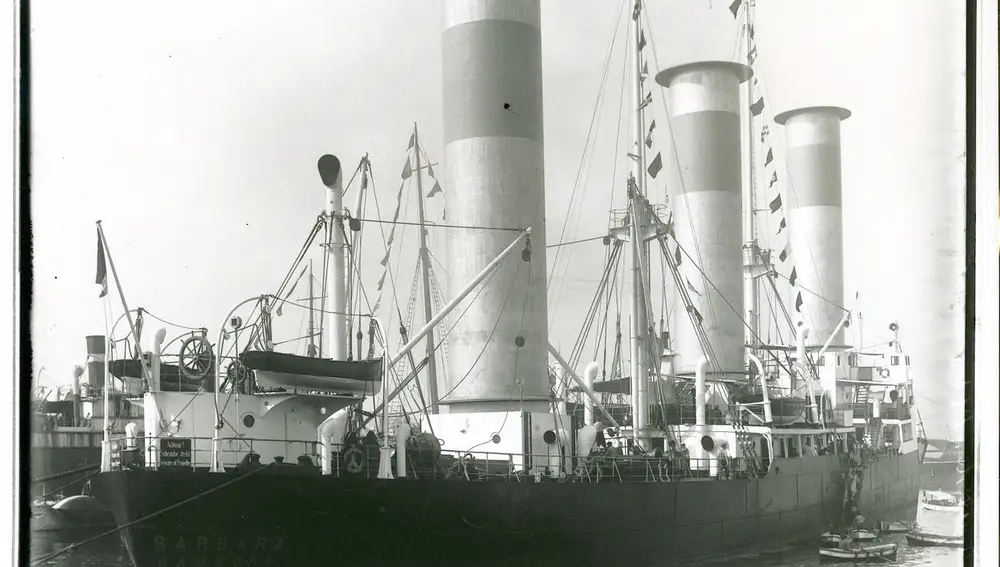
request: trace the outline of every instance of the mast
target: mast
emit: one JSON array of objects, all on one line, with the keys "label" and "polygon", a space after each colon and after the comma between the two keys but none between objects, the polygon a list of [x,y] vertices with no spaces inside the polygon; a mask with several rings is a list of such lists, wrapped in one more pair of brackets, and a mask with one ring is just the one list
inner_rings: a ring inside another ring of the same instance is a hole
[{"label": "mast", "polygon": [[[759,245],[756,222],[757,204],[755,158],[754,115],[748,109],[753,101],[754,89],[752,80],[746,82],[742,114],[747,143],[744,149],[745,177],[744,208],[744,247],[743,245],[745,317],[748,327],[746,333],[746,344],[756,346],[759,342],[761,319],[759,311],[760,290],[759,279],[766,271]],[[753,66],[752,9],[751,3],[744,3],[743,29],[744,41],[744,61],[749,67]],[[748,355],[759,355],[756,348],[751,347],[747,352]]]},{"label": "mast", "polygon": [[309,337],[309,342],[307,354],[308,357],[317,357],[317,352],[315,332],[314,305],[314,290],[313,285],[314,281],[313,272],[313,263],[310,259],[309,270],[309,288],[308,292],[309,310],[308,331]]},{"label": "mast", "polygon": [[[424,323],[430,321],[433,315],[432,310],[430,280],[430,256],[427,244],[427,230],[425,226],[425,215],[424,196],[421,169],[421,155],[417,127],[415,122],[413,131],[419,222],[419,242],[420,246],[419,257],[423,294]],[[436,362],[434,357],[435,345],[435,339],[433,329],[426,334],[426,350],[428,361],[428,384],[430,400],[430,411],[434,414],[438,414],[438,396]]]},{"label": "mast", "polygon": [[[642,268],[649,265],[649,247],[644,238],[645,234],[647,213],[642,203],[630,196],[630,213],[632,220],[630,229],[632,281],[630,355],[630,365],[632,392],[633,438],[640,447],[645,447],[648,405],[647,397],[648,381],[648,308],[646,304],[646,291],[648,287],[648,273],[644,273]],[[633,81],[632,88],[632,132],[635,145],[635,154],[631,156],[631,177],[635,184],[636,197],[645,197],[645,149],[644,140],[645,128],[642,109],[643,101],[641,42],[642,35],[640,22],[641,18],[636,15],[630,24],[630,37],[632,48]],[[636,12],[641,13],[641,0],[637,0]]]}]

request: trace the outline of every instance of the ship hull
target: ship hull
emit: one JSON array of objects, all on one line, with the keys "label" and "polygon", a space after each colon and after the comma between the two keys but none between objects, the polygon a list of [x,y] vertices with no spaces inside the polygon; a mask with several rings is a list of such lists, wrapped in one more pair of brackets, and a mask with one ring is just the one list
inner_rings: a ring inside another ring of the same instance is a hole
[{"label": "ship hull", "polygon": [[[351,479],[268,469],[252,474],[192,472],[118,471],[101,474],[95,484],[96,495],[110,506],[119,526],[137,522],[122,531],[135,567],[242,565],[399,565],[506,564],[522,559],[536,565],[548,558],[563,564],[588,565],[626,564],[651,566],[772,551],[800,542],[812,542],[824,528],[841,517],[843,497],[842,464],[836,455],[775,461],[778,468],[765,478],[643,483],[561,483]],[[867,492],[863,492],[861,512],[872,521],[911,516],[916,502],[916,457],[904,455],[870,465],[866,470]],[[135,521],[201,494],[205,495],[144,520]]]}]

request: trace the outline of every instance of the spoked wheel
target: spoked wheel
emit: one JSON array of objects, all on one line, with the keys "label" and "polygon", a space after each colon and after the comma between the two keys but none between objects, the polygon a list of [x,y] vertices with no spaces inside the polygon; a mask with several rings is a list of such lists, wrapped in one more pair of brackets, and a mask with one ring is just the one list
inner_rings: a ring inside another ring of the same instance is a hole
[{"label": "spoked wheel", "polygon": [[214,355],[211,344],[203,335],[193,335],[185,340],[181,345],[179,357],[180,361],[179,367],[183,377],[193,380],[201,380],[210,374],[214,367]]}]

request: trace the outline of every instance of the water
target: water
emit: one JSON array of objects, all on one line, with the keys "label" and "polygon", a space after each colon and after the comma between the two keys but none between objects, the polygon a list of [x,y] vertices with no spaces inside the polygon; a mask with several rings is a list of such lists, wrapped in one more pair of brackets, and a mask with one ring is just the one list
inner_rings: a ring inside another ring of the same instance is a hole
[{"label": "water", "polygon": [[[108,536],[50,560],[44,564],[64,567],[132,567],[120,538]],[[950,548],[909,548],[903,535],[893,535],[890,540],[900,544],[896,565],[908,566],[957,567],[962,565],[962,549]],[[758,558],[710,563],[716,567],[815,567],[820,565],[816,549],[804,549],[786,553],[779,557]],[[31,545],[32,560],[48,553],[61,549],[74,542],[81,541],[100,532],[64,532],[36,532],[32,534]],[[869,562],[869,566],[878,564],[889,565],[887,561]],[[852,565],[849,563],[831,563],[823,565]]]}]

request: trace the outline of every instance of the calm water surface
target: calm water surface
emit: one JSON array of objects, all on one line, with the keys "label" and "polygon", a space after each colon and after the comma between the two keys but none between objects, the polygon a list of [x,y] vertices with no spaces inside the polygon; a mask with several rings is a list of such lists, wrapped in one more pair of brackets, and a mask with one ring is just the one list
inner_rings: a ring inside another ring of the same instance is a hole
[{"label": "calm water surface", "polygon": [[[63,567],[131,567],[124,545],[115,537],[108,537],[67,553],[51,560],[45,564]],[[908,548],[904,536],[895,534],[891,540],[901,544],[895,565],[912,566],[957,567],[962,566],[962,550],[949,548]],[[779,557],[758,558],[736,561],[714,562],[710,565],[721,567],[815,567],[820,565],[815,548],[786,553]],[[35,532],[31,542],[31,554],[33,559],[65,547],[70,544],[94,536],[95,532]],[[852,565],[849,563],[825,563],[822,565]],[[889,562],[875,562],[868,565],[882,564],[889,566]]]}]

